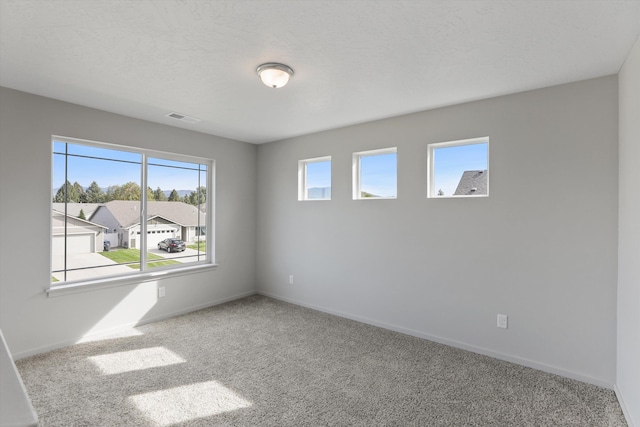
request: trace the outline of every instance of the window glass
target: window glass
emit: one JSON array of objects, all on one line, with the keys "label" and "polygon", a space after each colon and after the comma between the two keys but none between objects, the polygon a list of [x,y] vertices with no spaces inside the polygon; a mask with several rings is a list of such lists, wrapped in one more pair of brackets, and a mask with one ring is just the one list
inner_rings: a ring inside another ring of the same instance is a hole
[{"label": "window glass", "polygon": [[395,147],[387,149],[368,151],[366,152],[354,153],[354,199],[366,199],[397,198],[397,150]]},{"label": "window glass", "polygon": [[152,255],[148,259],[147,267],[151,268],[188,262],[200,261],[206,259],[206,237],[201,231],[206,229],[207,175],[207,167],[203,164],[174,161],[160,158],[148,158],[148,183],[149,187],[147,228],[159,236],[147,238],[147,248]]},{"label": "window glass", "polygon": [[433,144],[429,145],[429,197],[453,197],[476,196],[488,196],[489,187],[488,152],[489,141],[487,137],[476,139]]},{"label": "window glass", "polygon": [[[207,184],[209,161],[190,163],[162,157],[151,157],[152,152],[146,152],[115,148],[102,144],[55,137],[53,142],[52,223],[51,246],[52,282],[87,281],[109,276],[127,275],[153,268],[196,262],[211,262],[206,253],[206,240],[201,231],[206,228]],[[186,240],[184,248],[158,249],[158,240],[165,234]]]},{"label": "window glass", "polygon": [[309,159],[299,161],[299,181],[298,186],[299,200],[331,200],[331,157],[323,157],[321,158]]}]

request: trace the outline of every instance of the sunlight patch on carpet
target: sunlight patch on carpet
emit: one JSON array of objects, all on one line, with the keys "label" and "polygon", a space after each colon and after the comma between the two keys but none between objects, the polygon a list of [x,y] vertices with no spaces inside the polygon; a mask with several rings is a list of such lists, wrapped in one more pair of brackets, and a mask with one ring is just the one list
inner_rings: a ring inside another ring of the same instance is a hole
[{"label": "sunlight patch on carpet", "polygon": [[243,398],[233,391],[214,381],[198,383],[131,396],[129,398],[144,415],[158,426],[167,426],[192,420],[252,406],[252,403]]},{"label": "sunlight patch on carpet", "polygon": [[159,367],[172,365],[186,362],[185,360],[173,352],[163,347],[152,347],[128,351],[112,353],[89,357],[88,359],[98,367],[103,375],[110,375]]}]

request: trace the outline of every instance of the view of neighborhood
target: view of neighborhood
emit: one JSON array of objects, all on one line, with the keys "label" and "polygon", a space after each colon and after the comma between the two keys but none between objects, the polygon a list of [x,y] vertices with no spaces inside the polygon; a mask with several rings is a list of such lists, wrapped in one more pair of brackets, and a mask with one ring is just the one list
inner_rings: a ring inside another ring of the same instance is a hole
[{"label": "view of neighborhood", "polygon": [[[82,280],[129,273],[148,269],[206,260],[206,218],[207,210],[206,165],[154,158],[147,160],[147,178],[146,204],[144,204],[141,184],[142,159],[135,153],[54,141],[54,174],[52,194],[52,282]],[[141,265],[141,257],[145,257],[145,264]]]}]

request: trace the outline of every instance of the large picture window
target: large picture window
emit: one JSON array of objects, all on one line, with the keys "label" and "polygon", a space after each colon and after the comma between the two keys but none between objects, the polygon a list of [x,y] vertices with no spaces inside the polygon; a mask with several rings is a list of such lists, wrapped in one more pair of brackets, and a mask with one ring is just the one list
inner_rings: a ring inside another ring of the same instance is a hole
[{"label": "large picture window", "polygon": [[52,287],[70,282],[91,281],[102,278],[135,274],[162,269],[177,269],[186,265],[211,264],[213,244],[210,240],[212,195],[212,160],[182,156],[65,138],[53,137],[52,229],[51,236],[51,273]]}]

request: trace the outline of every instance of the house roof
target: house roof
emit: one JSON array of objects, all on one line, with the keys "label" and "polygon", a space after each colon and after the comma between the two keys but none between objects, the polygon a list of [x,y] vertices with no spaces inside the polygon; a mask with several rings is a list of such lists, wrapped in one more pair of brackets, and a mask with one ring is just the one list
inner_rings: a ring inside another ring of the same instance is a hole
[{"label": "house roof", "polygon": [[[182,226],[205,226],[205,214],[199,211],[197,207],[181,202],[157,201],[149,201],[147,204],[147,220],[156,217],[160,217]],[[123,228],[130,228],[140,223],[140,201],[128,201],[116,200],[105,203],[102,207],[109,210],[114,217]]]},{"label": "house roof", "polygon": [[[103,204],[100,203],[66,203],[66,211],[69,216],[79,217],[81,209],[84,213],[86,218],[90,218],[95,211]],[[52,203],[53,210],[63,213],[65,212],[65,203]]]},{"label": "house roof", "polygon": [[[87,220],[84,220],[80,218],[76,215],[72,215],[69,211],[66,216],[73,219],[74,220],[79,222],[84,223],[88,226],[98,227],[101,229],[105,229],[105,226],[100,224],[95,223]],[[56,209],[52,209],[52,215],[56,215],[57,214],[63,217],[65,216],[65,213]]]},{"label": "house roof", "polygon": [[488,175],[486,170],[472,170],[464,172],[454,193],[454,195],[484,195],[488,194],[487,187],[487,177]]}]

